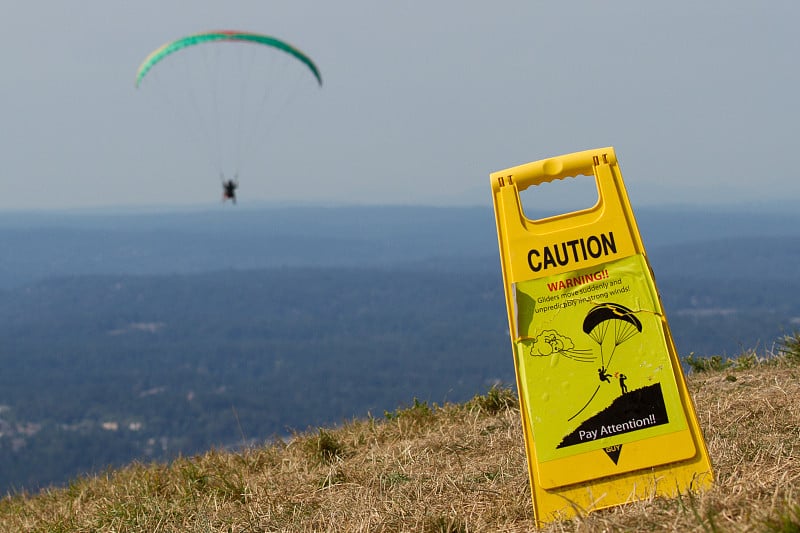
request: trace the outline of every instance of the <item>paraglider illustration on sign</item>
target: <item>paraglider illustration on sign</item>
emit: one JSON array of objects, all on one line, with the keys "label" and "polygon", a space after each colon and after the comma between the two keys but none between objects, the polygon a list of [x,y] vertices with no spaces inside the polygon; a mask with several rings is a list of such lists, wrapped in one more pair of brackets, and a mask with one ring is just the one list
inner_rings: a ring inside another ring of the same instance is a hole
[{"label": "paraglider illustration on sign", "polygon": [[514,285],[519,322],[516,343],[523,358],[522,372],[527,387],[548,392],[531,395],[532,424],[540,459],[554,459],[574,453],[620,445],[646,436],[677,431],[686,428],[681,417],[675,415],[672,425],[667,411],[681,411],[678,388],[662,384],[670,374],[671,364],[658,325],[662,313],[657,299],[649,299],[648,279],[642,275],[643,265],[637,256],[633,256],[602,264],[603,277],[580,271],[519,282]]},{"label": "paraglider illustration on sign", "polygon": [[[617,383],[618,397],[628,394],[628,376],[621,370],[625,365],[625,360],[614,359],[620,345],[642,332],[643,325],[632,309],[618,303],[605,302],[594,305],[587,313],[582,323],[582,332],[595,344],[599,355],[595,355],[592,349],[577,348],[574,341],[569,337],[551,329],[546,329],[534,338],[519,337],[521,342],[530,341],[529,355],[533,357],[564,357],[580,363],[599,363],[595,373],[601,382],[595,385],[587,400],[575,413],[568,417],[567,421],[571,421],[583,413],[591,404],[605,384]],[[638,389],[633,391],[633,395],[623,399],[611,396],[612,402],[607,409],[601,409],[595,417],[607,418],[609,412],[619,411],[621,405],[625,405],[623,418],[632,416],[632,412],[643,408],[651,410],[639,416],[648,422],[638,426],[634,424],[631,428],[656,426],[666,422],[666,415],[655,417],[652,410],[656,409],[660,415],[665,409],[663,397],[659,389],[653,389],[645,402]],[[601,433],[590,433],[580,427],[563,438],[557,448],[584,442],[590,434],[596,439]],[[553,358],[548,366],[553,369],[558,363]],[[575,431],[582,438],[575,439]],[[631,406],[630,402],[638,405]]]},{"label": "paraglider illustration on sign", "polygon": [[301,97],[303,93],[322,85],[321,72],[310,56],[284,40],[265,34],[234,30],[220,30],[193,34],[170,41],[154,50],[143,60],[136,73],[134,86],[154,101],[154,106],[176,126],[176,140],[190,140],[199,159],[206,158],[212,170],[209,174],[220,176],[223,189],[222,199],[236,203],[235,189],[239,186],[239,177],[264,173],[265,168],[249,169],[255,156],[275,151],[279,143],[267,141],[280,130],[282,138],[295,121],[281,122],[282,115],[293,101]]},{"label": "paraglider illustration on sign", "polygon": [[[593,339],[600,347],[600,359],[601,365],[598,371],[600,381],[610,383],[610,376],[607,372],[618,346],[636,334],[642,332],[642,324],[631,310],[619,304],[611,303],[604,303],[594,307],[587,315],[583,323],[583,331]],[[611,332],[610,338],[612,342],[611,352],[606,359],[603,353],[603,345],[610,328]],[[595,396],[601,385],[598,385],[589,400],[570,420],[579,415],[589,404]],[[624,393],[627,387],[624,382],[627,377],[618,373],[614,377],[620,379],[620,387]]]}]

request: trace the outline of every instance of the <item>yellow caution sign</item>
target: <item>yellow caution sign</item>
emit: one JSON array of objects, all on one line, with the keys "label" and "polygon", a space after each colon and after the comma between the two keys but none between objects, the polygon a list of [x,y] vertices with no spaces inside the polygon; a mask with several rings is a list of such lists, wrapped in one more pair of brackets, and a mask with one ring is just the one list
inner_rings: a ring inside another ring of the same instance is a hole
[{"label": "yellow caution sign", "polygon": [[[491,173],[491,179],[506,300],[536,521],[544,523],[657,495],[671,496],[712,485],[712,471],[707,451],[643,245],[626,192],[614,150],[610,147],[560,156]],[[529,187],[578,175],[594,176],[598,191],[598,202],[588,209],[535,220],[525,217],[519,193]]]}]

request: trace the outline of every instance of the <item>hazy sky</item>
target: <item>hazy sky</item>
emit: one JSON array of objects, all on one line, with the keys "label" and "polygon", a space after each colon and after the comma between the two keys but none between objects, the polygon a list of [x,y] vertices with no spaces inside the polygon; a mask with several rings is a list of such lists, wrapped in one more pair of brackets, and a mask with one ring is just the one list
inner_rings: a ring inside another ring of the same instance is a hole
[{"label": "hazy sky", "polygon": [[169,40],[203,30],[231,28],[265,33],[286,39],[313,57],[322,72],[324,86],[290,102],[275,127],[279,130],[247,164],[248,172],[241,176],[240,202],[404,203],[445,205],[491,203],[488,173],[518,164],[585,149],[615,146],[634,206],[659,203],[790,202],[800,201],[798,71],[800,1],[694,0],[601,2],[346,0],[337,1],[201,0],[76,1],[7,0],[0,16],[0,169],[0,210],[119,206],[219,205],[219,178],[194,137],[176,135],[175,117],[156,109],[144,88],[134,89],[135,70],[151,50]]}]

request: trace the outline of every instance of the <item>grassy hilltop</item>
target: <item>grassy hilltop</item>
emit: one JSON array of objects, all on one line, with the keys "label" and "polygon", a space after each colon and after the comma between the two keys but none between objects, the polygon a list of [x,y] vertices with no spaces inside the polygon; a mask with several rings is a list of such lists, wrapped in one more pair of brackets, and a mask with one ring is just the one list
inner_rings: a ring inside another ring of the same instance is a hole
[{"label": "grassy hilltop", "polygon": [[[507,388],[494,388],[464,404],[437,406],[418,401],[378,417],[296,435],[292,439],[236,453],[216,451],[163,464],[137,464],[34,494],[9,495],[0,501],[0,531],[97,532],[414,531],[431,532],[526,531],[535,530],[516,393]],[[668,499],[655,498],[593,513],[547,527],[546,531],[800,531],[800,494],[794,489],[800,478],[800,333],[782,338],[774,354],[745,353],[734,359],[686,359],[692,369],[688,381],[715,469],[716,483],[710,491]]]}]

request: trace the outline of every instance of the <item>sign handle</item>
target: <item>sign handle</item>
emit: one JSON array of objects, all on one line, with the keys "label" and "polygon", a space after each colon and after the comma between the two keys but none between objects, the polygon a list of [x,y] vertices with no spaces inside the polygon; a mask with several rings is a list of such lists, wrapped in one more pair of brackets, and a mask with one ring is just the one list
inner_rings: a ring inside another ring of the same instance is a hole
[{"label": "sign handle", "polygon": [[608,147],[569,154],[529,163],[507,169],[497,179],[493,180],[493,188],[496,190],[503,186],[514,183],[519,191],[523,191],[529,187],[556,180],[584,175],[594,175],[593,168],[598,165],[603,164],[613,165],[617,162],[613,147]]}]

